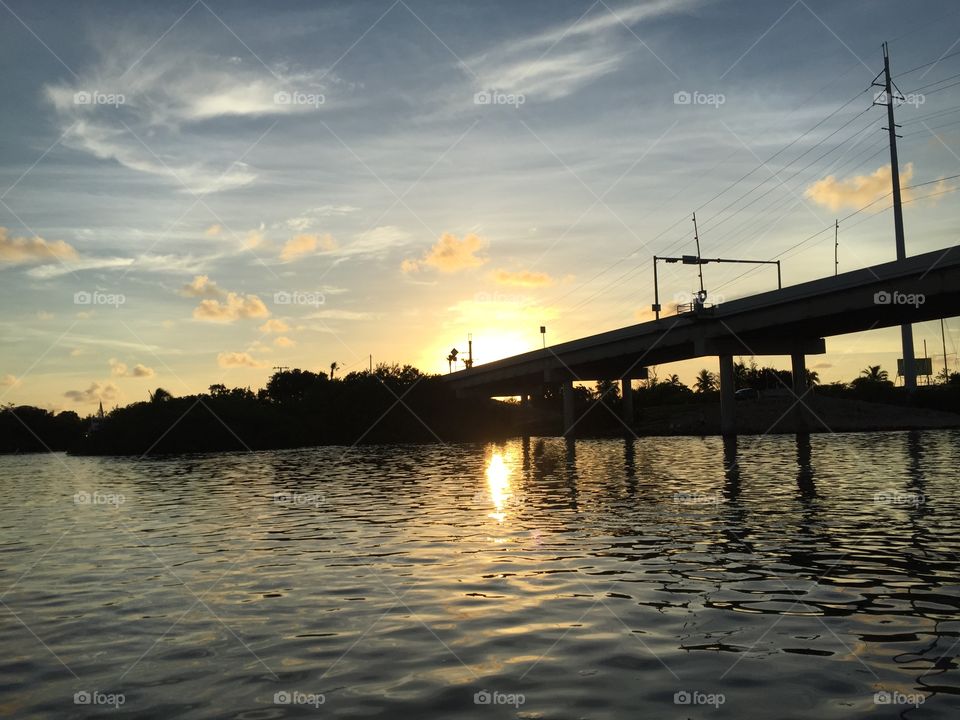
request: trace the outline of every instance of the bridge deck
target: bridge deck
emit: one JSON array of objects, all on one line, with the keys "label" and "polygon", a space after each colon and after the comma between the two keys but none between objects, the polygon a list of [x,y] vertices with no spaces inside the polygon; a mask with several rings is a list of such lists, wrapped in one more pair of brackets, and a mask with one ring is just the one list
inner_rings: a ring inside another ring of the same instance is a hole
[{"label": "bridge deck", "polygon": [[[771,291],[724,303],[699,316],[690,313],[628,326],[476,366],[444,376],[456,389],[494,395],[519,394],[545,383],[639,376],[642,367],[710,355],[761,355],[824,352],[824,337],[960,315],[960,245]],[[878,302],[877,293],[888,293]],[[912,304],[906,302],[912,296],[918,299]],[[884,305],[885,296],[893,301]]]}]

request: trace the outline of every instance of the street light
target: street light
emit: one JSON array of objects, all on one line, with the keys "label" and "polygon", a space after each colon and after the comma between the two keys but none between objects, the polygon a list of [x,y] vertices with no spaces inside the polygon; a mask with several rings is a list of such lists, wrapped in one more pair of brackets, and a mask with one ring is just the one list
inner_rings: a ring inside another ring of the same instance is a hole
[{"label": "street light", "polygon": [[[654,304],[651,306],[657,320],[660,320],[661,305],[659,301],[659,295],[657,265],[657,261],[663,261],[669,264],[680,263],[686,265],[696,265],[700,266],[711,263],[734,263],[743,264],[776,265],[777,271],[778,289],[782,289],[781,260],[753,260],[722,258],[703,258],[693,255],[683,255],[679,257],[670,257],[654,256],[653,260],[655,295]],[[702,270],[701,273],[701,290],[696,294],[700,305],[706,300],[707,294],[702,285]]]}]

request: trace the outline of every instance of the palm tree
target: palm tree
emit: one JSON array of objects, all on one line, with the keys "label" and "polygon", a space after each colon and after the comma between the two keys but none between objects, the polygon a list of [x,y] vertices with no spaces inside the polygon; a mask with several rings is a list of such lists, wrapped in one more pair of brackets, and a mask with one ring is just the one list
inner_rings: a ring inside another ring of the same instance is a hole
[{"label": "palm tree", "polygon": [[155,403],[164,402],[171,399],[173,397],[171,393],[164,389],[158,387],[153,393],[149,393],[150,401]]},{"label": "palm tree", "polygon": [[705,368],[700,370],[696,378],[694,387],[697,393],[705,393],[713,391],[717,389],[717,375]]},{"label": "palm tree", "polygon": [[888,382],[888,373],[886,370],[882,370],[880,365],[875,366],[869,366],[865,369],[861,371],[861,377],[863,377],[866,382]]},{"label": "palm tree", "polygon": [[673,374],[667,377],[666,383],[673,386],[678,386],[682,385],[679,377],[677,374]]},{"label": "palm tree", "polygon": [[806,377],[808,385],[820,385],[820,380],[818,372],[809,370],[806,370]]}]

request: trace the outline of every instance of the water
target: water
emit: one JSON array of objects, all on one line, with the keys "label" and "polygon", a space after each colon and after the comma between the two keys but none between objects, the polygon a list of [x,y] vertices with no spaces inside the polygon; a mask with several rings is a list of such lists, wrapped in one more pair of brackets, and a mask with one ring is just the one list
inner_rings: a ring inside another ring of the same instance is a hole
[{"label": "water", "polygon": [[495,445],[333,448],[143,460],[46,455],[0,458],[0,616],[0,715],[7,717],[175,717],[758,718],[959,717],[960,500],[957,493],[960,432],[937,431],[833,436],[741,438],[735,451],[717,438],[654,438],[632,441],[517,440]]}]

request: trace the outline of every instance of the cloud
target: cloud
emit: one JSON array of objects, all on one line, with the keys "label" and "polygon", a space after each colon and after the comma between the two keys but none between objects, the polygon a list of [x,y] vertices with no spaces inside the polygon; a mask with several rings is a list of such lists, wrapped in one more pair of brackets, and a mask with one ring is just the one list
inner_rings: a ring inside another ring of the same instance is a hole
[{"label": "cloud", "polygon": [[284,336],[280,336],[274,340],[274,344],[279,347],[288,348],[296,346],[296,342],[288,337]]},{"label": "cloud", "polygon": [[336,243],[329,233],[321,235],[306,233],[301,233],[292,237],[284,246],[279,257],[283,260],[287,261],[315,252],[318,248],[325,251],[329,251],[336,248]]},{"label": "cloud", "polygon": [[345,320],[360,320],[369,319],[373,317],[372,313],[343,310],[326,309],[304,316],[308,319],[322,319]]},{"label": "cloud", "polygon": [[194,319],[213,322],[228,323],[238,319],[266,317],[271,313],[257,295],[245,295],[229,292],[222,303],[215,299],[203,299],[199,306],[194,309],[193,314]]},{"label": "cloud", "polygon": [[405,273],[417,272],[425,267],[429,267],[444,273],[451,273],[482,265],[487,262],[487,258],[478,255],[487,245],[486,241],[472,233],[468,234],[461,240],[451,233],[445,233],[420,260],[405,259],[401,264],[401,270]]},{"label": "cloud", "polygon": [[379,226],[369,231],[359,235],[348,245],[337,250],[337,254],[341,256],[368,255],[375,255],[380,254],[389,249],[407,244],[411,237],[409,233],[396,226],[390,225],[386,226]]},{"label": "cloud", "polygon": [[265,333],[282,333],[289,330],[289,325],[281,319],[268,319],[259,329]]},{"label": "cloud", "polygon": [[221,235],[223,229],[220,224],[213,224],[205,230],[204,234],[208,237],[216,237]]},{"label": "cloud", "polygon": [[301,215],[287,219],[283,224],[290,230],[298,232],[303,232],[313,227],[320,218],[336,216],[342,216],[359,210],[360,208],[348,205],[332,205],[328,204],[303,211]]},{"label": "cloud", "polygon": [[225,297],[226,293],[221,289],[206,275],[197,275],[191,282],[183,286],[179,292],[182,296],[187,297],[215,298],[216,299]]},{"label": "cloud", "polygon": [[545,287],[553,284],[554,280],[549,274],[542,272],[536,272],[527,270],[515,271],[510,271],[502,269],[496,269],[493,274],[493,278],[498,284],[521,287]]},{"label": "cloud", "polygon": [[478,76],[478,89],[503,91],[551,100],[565,97],[601,77],[617,70],[630,53],[643,48],[629,28],[641,21],[672,13],[683,12],[688,8],[700,4],[699,0],[656,0],[622,7],[609,7],[600,2],[575,23],[573,18],[558,22],[546,30],[524,38],[512,38],[481,55],[466,59],[466,63]]},{"label": "cloud", "polygon": [[28,276],[39,279],[50,279],[82,270],[97,269],[115,269],[128,267],[134,264],[134,258],[109,257],[107,258],[87,258],[37,266],[30,269],[26,272]]},{"label": "cloud", "polygon": [[52,320],[56,316],[52,313],[44,311],[37,311],[37,318],[42,321]]},{"label": "cloud", "polygon": [[147,378],[152,377],[156,374],[153,368],[148,367],[138,363],[134,366],[132,370],[124,363],[119,361],[114,358],[110,358],[109,363],[111,370],[111,375],[115,377],[130,377]]},{"label": "cloud", "polygon": [[[870,174],[853,176],[842,180],[832,175],[812,183],[805,191],[804,195],[817,203],[835,211],[846,208],[858,209],[889,194],[892,188],[891,169],[889,165],[885,165]],[[911,191],[903,188],[909,184],[914,174],[913,163],[906,163],[900,174],[901,194],[904,201],[909,200],[912,196]]]},{"label": "cloud", "polygon": [[243,352],[225,352],[219,354],[217,358],[218,364],[221,368],[236,368],[240,367],[259,368],[264,368],[267,364],[253,358],[249,353]]},{"label": "cloud", "polygon": [[0,387],[13,387],[18,386],[21,382],[21,380],[15,376],[11,374],[6,374],[0,378]]},{"label": "cloud", "polygon": [[[243,156],[251,140],[237,136],[233,142],[209,142],[208,122],[219,118],[303,115],[319,112],[328,93],[338,86],[338,77],[321,69],[294,72],[282,64],[268,68],[257,62],[238,63],[206,49],[210,43],[191,39],[185,23],[158,44],[156,38],[116,31],[98,45],[100,61],[78,69],[72,79],[44,86],[46,98],[56,111],[63,133],[62,144],[100,159],[113,161],[132,171],[155,176],[186,192],[205,194],[242,187],[254,181],[258,174],[237,158]],[[76,94],[96,91],[123,97],[121,103],[76,102]],[[140,63],[145,48],[149,48],[149,57]],[[194,12],[205,12],[201,4]]]},{"label": "cloud", "polygon": [[242,244],[242,249],[249,250],[258,247],[263,243],[264,235],[261,229],[257,230],[252,230],[247,233]]},{"label": "cloud", "polygon": [[8,228],[0,226],[0,263],[11,264],[19,264],[50,260],[76,260],[78,256],[77,251],[69,244],[61,240],[49,241],[37,236],[30,238],[11,236]]},{"label": "cloud", "polygon": [[87,404],[103,402],[115,402],[119,397],[119,389],[113,382],[107,382],[93,381],[87,389],[83,390],[69,390],[63,394],[65,397],[79,404]]}]

